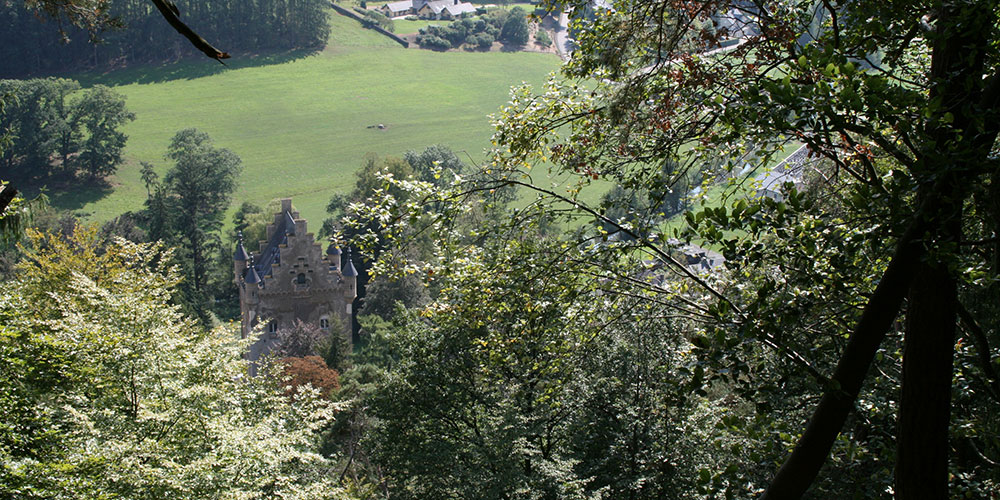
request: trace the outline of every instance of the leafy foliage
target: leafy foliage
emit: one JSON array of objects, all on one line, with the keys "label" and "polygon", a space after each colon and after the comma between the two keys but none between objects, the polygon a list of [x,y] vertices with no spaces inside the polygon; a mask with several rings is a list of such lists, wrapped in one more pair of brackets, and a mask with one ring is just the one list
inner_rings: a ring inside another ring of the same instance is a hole
[{"label": "leafy foliage", "polygon": [[10,176],[34,184],[50,179],[74,175],[81,170],[90,180],[101,179],[114,173],[122,162],[122,154],[127,138],[119,129],[136,116],[127,110],[123,96],[101,84],[80,93],[77,81],[62,79],[34,79],[25,81],[0,80],[0,94],[9,96],[0,124],[0,129],[6,130],[12,139],[10,146],[0,149],[0,161]]},{"label": "leafy foliage", "polygon": [[339,381],[339,374],[334,370],[329,368],[323,358],[316,356],[305,356],[303,357],[290,357],[282,359],[283,373],[289,379],[285,382],[289,388],[286,394],[297,394],[300,388],[307,384],[319,390],[321,396],[327,397],[340,388]]},{"label": "leafy foliage", "polygon": [[[487,484],[556,496],[541,477],[562,477],[562,484],[605,484],[623,476],[593,456],[552,476],[533,476],[532,440],[513,433],[518,424],[543,419],[502,396],[522,386],[494,388],[476,356],[478,339],[497,349],[491,352],[516,374],[518,352],[533,343],[496,332],[523,331],[558,352],[560,339],[588,329],[555,321],[551,332],[545,329],[558,309],[539,306],[553,316],[535,317],[520,294],[494,276],[528,286],[541,277],[556,280],[566,288],[525,293],[547,305],[562,304],[565,315],[578,311],[576,301],[635,300],[662,316],[676,316],[694,362],[682,373],[675,360],[661,361],[687,376],[689,419],[712,415],[701,444],[683,440],[690,464],[678,472],[699,495],[758,496],[769,498],[981,495],[1000,480],[985,464],[995,463],[993,439],[980,437],[958,454],[949,437],[964,443],[971,437],[957,422],[975,422],[991,434],[978,408],[995,402],[996,223],[983,215],[993,212],[1000,91],[996,50],[999,22],[995,1],[903,7],[861,1],[835,6],[813,2],[767,2],[754,8],[742,2],[667,3],[618,2],[613,10],[588,10],[584,2],[552,2],[573,7],[580,49],[565,70],[541,90],[524,87],[513,90],[510,105],[496,115],[493,157],[473,183],[457,180],[450,189],[410,180],[387,179],[359,220],[378,217],[380,229],[367,235],[372,246],[391,240],[398,250],[381,254],[374,271],[393,274],[418,273],[439,292],[424,312],[426,330],[401,344],[418,346],[398,358],[434,359],[442,371],[428,387],[403,368],[389,385],[455,404],[406,418],[408,427],[427,431],[422,439],[386,448],[383,459],[413,477],[426,469],[420,458],[444,453],[450,461],[491,479],[490,473],[514,479]],[[805,143],[799,186],[784,185],[780,198],[761,195],[757,173]],[[488,195],[512,187],[530,191],[527,207],[503,212],[508,223],[466,227],[458,221],[494,202]],[[704,178],[700,190],[721,192],[721,203],[695,197],[683,220],[668,221],[658,202]],[[679,253],[677,238],[725,252],[727,266],[708,275],[692,268]],[[402,496],[420,491],[461,496],[461,485],[428,476],[424,481],[395,485]],[[600,179],[618,186],[600,207],[580,196]],[[414,234],[435,234],[430,251],[413,254],[398,246]],[[555,222],[571,229],[560,246],[546,242]],[[476,275],[451,290],[451,275],[474,265]],[[531,466],[513,473],[507,455],[526,455]],[[979,397],[955,399],[950,395],[971,383]],[[617,316],[608,319],[604,332],[629,323]],[[552,355],[566,364],[578,361],[569,352]],[[531,353],[538,366],[547,366],[545,354]],[[475,296],[475,307],[462,301],[462,292]],[[594,478],[577,474],[585,462]],[[599,322],[605,311],[587,311]],[[446,428],[433,420],[456,419]],[[648,422],[627,418],[637,429]],[[552,380],[573,380],[561,371]],[[538,274],[519,275],[523,265]],[[768,467],[785,462],[774,476]],[[501,464],[482,473],[481,464]]]},{"label": "leafy foliage", "polygon": [[333,407],[315,392],[301,390],[293,400],[281,395],[270,377],[248,378],[241,354],[247,346],[226,329],[203,330],[168,303],[180,276],[160,244],[134,244],[122,240],[98,253],[96,230],[83,228],[68,239],[31,232],[26,252],[33,257],[20,267],[21,274],[0,291],[0,353],[4,366],[21,368],[2,371],[3,382],[0,397],[9,415],[0,429],[0,494],[20,498],[161,498],[171,496],[198,498],[281,496],[289,498],[344,498],[343,492],[329,480],[327,460],[311,450],[317,430],[331,420]]},{"label": "leafy foliage", "polygon": [[528,43],[529,39],[529,30],[525,11],[520,7],[514,7],[510,12],[510,14],[504,22],[498,39],[505,43],[516,46],[522,46]]}]

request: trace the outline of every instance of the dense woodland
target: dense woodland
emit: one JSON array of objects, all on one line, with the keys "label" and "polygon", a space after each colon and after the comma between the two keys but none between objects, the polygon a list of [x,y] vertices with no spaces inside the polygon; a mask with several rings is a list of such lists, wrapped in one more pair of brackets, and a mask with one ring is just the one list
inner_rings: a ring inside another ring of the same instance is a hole
[{"label": "dense woodland", "polygon": [[[151,2],[144,0],[111,1],[103,13],[116,21],[98,26],[77,27],[61,18],[54,19],[35,12],[19,1],[0,4],[0,73],[0,77],[7,78],[89,68],[112,68],[132,64],[174,60],[199,53],[167,23]],[[247,54],[265,51],[296,49],[315,49],[321,47],[327,38],[326,3],[320,0],[274,0],[219,2],[180,1],[174,2],[184,20],[199,34],[217,46]]]},{"label": "dense woodland", "polygon": [[119,129],[135,117],[126,107],[124,97],[107,87],[100,85],[81,92],[79,83],[72,80],[71,79],[0,80],[0,94],[7,99],[0,120],[0,128],[8,138],[8,143],[0,153],[0,166],[4,167],[6,178],[41,186],[50,180],[82,179],[93,183],[115,172],[122,161],[122,153],[128,137]]},{"label": "dense woodland", "polygon": [[[360,304],[361,340],[353,346],[321,336],[307,324],[279,333],[285,348],[272,358],[269,375],[249,378],[240,355],[246,344],[224,325],[231,266],[228,245],[240,229],[253,241],[273,212],[272,206],[241,205],[228,235],[219,234],[241,160],[193,128],[178,132],[166,151],[173,167],[162,180],[146,167],[146,210],[98,229],[61,222],[38,201],[17,200],[3,215],[5,272],[0,302],[0,405],[8,411],[0,427],[0,496],[51,498],[661,499],[666,498],[996,498],[1000,487],[1000,74],[1000,4],[995,0],[888,2],[739,2],[622,2],[579,21],[574,56],[543,88],[516,87],[507,106],[495,113],[491,157],[481,165],[468,165],[442,145],[391,157],[367,156],[351,192],[331,198],[322,233],[354,247],[367,289]],[[745,169],[763,169],[802,144],[809,151],[801,184],[783,184],[780,197],[758,196]],[[726,265],[706,272],[686,266],[676,241],[694,242],[725,254]],[[691,47],[717,47],[738,19],[753,19],[755,30],[726,52],[698,52]],[[582,196],[597,180],[613,186],[596,204]]]}]

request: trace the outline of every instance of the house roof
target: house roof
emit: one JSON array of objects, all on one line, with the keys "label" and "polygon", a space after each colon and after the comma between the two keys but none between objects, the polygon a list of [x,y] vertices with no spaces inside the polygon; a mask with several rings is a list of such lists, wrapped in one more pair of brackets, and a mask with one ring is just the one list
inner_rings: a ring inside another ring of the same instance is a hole
[{"label": "house roof", "polygon": [[472,3],[463,2],[462,3],[446,5],[442,10],[447,11],[453,16],[458,15],[465,13],[476,13],[476,7],[471,4]]},{"label": "house roof", "polygon": [[765,191],[780,192],[785,183],[791,182],[796,185],[801,184],[805,167],[805,164],[808,159],[808,147],[802,146],[792,153],[784,160],[773,168],[766,171],[756,176],[755,179],[759,186],[759,191]]},{"label": "house roof", "polygon": [[406,0],[402,1],[386,3],[383,7],[388,8],[392,12],[403,12],[416,7],[418,3],[423,3],[418,0]]},{"label": "house roof", "polygon": [[427,2],[422,5],[418,8],[418,11],[422,10],[427,9],[436,14],[440,13],[449,2],[442,0],[436,0],[438,1]]},{"label": "house roof", "polygon": [[286,211],[285,216],[281,220],[280,226],[276,227],[266,247],[259,255],[259,261],[253,266],[262,277],[270,274],[272,263],[280,263],[280,250],[279,245],[287,243],[287,236],[290,234],[294,235],[294,228],[295,224],[290,213]]}]

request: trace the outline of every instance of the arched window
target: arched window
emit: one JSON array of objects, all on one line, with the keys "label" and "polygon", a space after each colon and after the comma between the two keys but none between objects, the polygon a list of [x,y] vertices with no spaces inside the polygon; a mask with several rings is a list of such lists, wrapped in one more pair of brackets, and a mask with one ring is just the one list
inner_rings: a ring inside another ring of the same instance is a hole
[{"label": "arched window", "polygon": [[303,273],[299,273],[297,276],[296,283],[301,285],[302,284],[306,284],[306,275]]}]

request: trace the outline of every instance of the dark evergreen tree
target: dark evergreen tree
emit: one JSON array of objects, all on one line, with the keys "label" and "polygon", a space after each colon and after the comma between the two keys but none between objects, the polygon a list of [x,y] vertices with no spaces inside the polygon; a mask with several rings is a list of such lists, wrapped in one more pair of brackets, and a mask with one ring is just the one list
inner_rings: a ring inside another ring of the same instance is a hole
[{"label": "dark evergreen tree", "polygon": [[[218,232],[222,224],[222,217],[230,202],[237,178],[242,168],[240,158],[228,149],[216,148],[207,134],[192,128],[180,131],[173,137],[166,156],[176,164],[165,176],[163,190],[157,190],[150,202],[150,238],[166,236],[180,246],[180,259],[184,266],[186,278],[181,288],[186,306],[202,320],[207,320],[211,295],[208,288],[213,256],[221,245]],[[169,216],[169,220],[157,220],[157,216]]]}]

